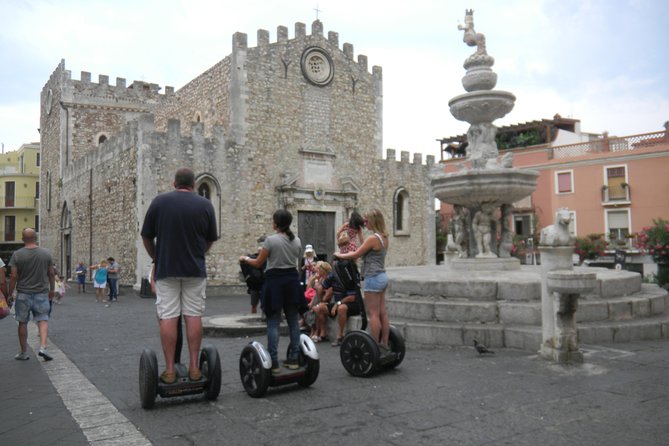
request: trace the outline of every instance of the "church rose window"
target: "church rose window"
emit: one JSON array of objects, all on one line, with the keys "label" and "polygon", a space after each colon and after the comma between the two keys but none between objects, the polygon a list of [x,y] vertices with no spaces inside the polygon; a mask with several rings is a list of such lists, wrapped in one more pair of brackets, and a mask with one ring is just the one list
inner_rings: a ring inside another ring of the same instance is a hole
[{"label": "church rose window", "polygon": [[334,74],[334,67],[331,57],[321,48],[316,47],[306,48],[301,59],[301,67],[304,77],[313,84],[319,86],[323,86],[327,85],[332,81]]}]

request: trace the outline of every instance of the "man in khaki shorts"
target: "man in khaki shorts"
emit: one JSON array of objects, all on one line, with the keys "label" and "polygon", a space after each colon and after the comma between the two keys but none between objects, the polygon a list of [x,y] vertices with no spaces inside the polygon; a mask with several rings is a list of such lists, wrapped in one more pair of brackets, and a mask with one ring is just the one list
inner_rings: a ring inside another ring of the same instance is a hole
[{"label": "man in khaki shorts", "polygon": [[213,243],[218,238],[217,233],[214,209],[210,201],[194,193],[194,172],[188,168],[181,168],[175,173],[174,186],[176,190],[158,195],[151,203],[145,217],[141,233],[146,251],[154,261],[155,267],[154,275],[157,299],[156,304],[159,321],[161,343],[166,363],[166,369],[159,378],[169,385],[177,380],[174,366],[178,324],[180,315],[184,315],[189,351],[189,379],[195,381],[201,379],[198,357],[203,334],[201,318],[205,309],[206,270],[205,263],[205,255]]}]

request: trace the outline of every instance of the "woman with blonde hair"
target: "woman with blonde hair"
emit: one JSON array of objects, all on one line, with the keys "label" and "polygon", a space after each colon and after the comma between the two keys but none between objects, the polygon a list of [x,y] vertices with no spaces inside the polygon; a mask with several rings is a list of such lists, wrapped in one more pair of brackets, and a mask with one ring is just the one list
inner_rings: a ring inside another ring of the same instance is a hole
[{"label": "woman with blonde hair", "polygon": [[388,283],[388,279],[385,269],[385,259],[388,247],[388,233],[381,210],[373,209],[364,216],[365,225],[373,234],[367,237],[361,246],[354,251],[345,253],[337,252],[333,255],[340,259],[354,260],[362,256],[364,262],[362,272],[364,279],[364,300],[369,326],[369,333],[379,344],[382,355],[389,352],[389,335],[390,327],[389,320],[385,305],[385,293]]},{"label": "woman with blonde hair", "polygon": [[107,282],[108,267],[108,263],[106,259],[102,259],[100,263],[96,265],[93,265],[89,268],[92,270],[96,270],[94,277],[93,283],[95,291],[96,302],[106,302],[105,297],[105,290]]},{"label": "woman with blonde hair", "polygon": [[309,304],[309,310],[312,314],[308,318],[313,319],[311,335],[312,340],[316,343],[327,340],[327,325],[324,319],[320,320],[319,319],[317,311],[320,304],[323,303],[323,291],[322,282],[327,278],[333,267],[327,262],[323,261],[319,261],[316,263],[315,274],[311,280],[310,287],[315,290],[315,296]]}]

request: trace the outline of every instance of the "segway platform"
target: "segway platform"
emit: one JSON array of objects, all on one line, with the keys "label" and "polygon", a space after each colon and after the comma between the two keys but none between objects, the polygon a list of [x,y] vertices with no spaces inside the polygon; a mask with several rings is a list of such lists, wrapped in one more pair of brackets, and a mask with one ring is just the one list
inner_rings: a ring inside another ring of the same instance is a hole
[{"label": "segway platform", "polygon": [[175,355],[175,370],[177,377],[176,381],[170,385],[160,381],[156,353],[150,348],[144,348],[140,358],[139,373],[139,386],[141,407],[145,409],[150,409],[154,406],[156,397],[166,398],[198,394],[202,393],[207,400],[215,400],[219,396],[221,385],[221,371],[220,358],[217,349],[210,345],[205,345],[200,352],[199,367],[202,374],[201,380],[193,381],[189,380],[187,367],[180,363],[180,357],[182,345],[182,333],[180,320],[178,327]]},{"label": "segway platform", "polygon": [[302,387],[308,387],[316,381],[319,373],[319,357],[314,343],[306,334],[300,334],[300,349],[298,359],[299,368],[292,370],[281,366],[279,374],[271,374],[272,361],[269,353],[261,343],[254,341],[245,346],[241,353],[239,367],[242,384],[246,392],[252,397],[262,397],[270,387],[280,386],[288,384],[295,383]]},{"label": "segway platform", "polygon": [[343,366],[351,375],[361,377],[368,377],[380,371],[396,367],[403,361],[405,353],[405,341],[399,330],[391,324],[389,338],[389,351],[382,352],[377,342],[365,330],[368,323],[360,285],[360,275],[354,262],[347,260],[338,260],[334,266],[334,271],[341,284],[347,289],[355,289],[356,300],[359,306],[362,320],[361,330],[354,330],[349,332],[344,336],[340,349],[340,358]]}]

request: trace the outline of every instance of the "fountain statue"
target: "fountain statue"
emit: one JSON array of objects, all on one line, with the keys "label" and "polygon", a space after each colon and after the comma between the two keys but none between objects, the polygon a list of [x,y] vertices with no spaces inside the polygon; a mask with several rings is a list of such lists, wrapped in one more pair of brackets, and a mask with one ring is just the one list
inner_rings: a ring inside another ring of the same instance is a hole
[{"label": "fountain statue", "polygon": [[[470,215],[470,220],[457,217],[461,237],[455,238],[466,242],[466,252],[460,254],[461,260],[474,259],[493,267],[503,269],[519,269],[519,262],[509,256],[513,235],[510,229],[510,219],[514,203],[530,195],[536,187],[538,173],[532,170],[513,168],[513,158],[510,152],[500,157],[495,139],[496,127],[491,123],[496,119],[503,117],[513,109],[515,97],[512,93],[493,89],[497,82],[497,75],[491,70],[495,59],[487,53],[485,35],[474,30],[473,10],[466,10],[465,25],[457,28],[464,31],[463,41],[477,50],[463,62],[466,73],[462,80],[462,84],[467,93],[452,98],[449,102],[450,112],[456,119],[470,123],[467,135],[466,161],[458,166],[458,171],[450,173],[439,171],[432,174],[431,181],[435,196],[442,201],[453,205],[457,215]],[[491,262],[492,258],[499,262]],[[457,261],[452,266],[457,267]]]}]

